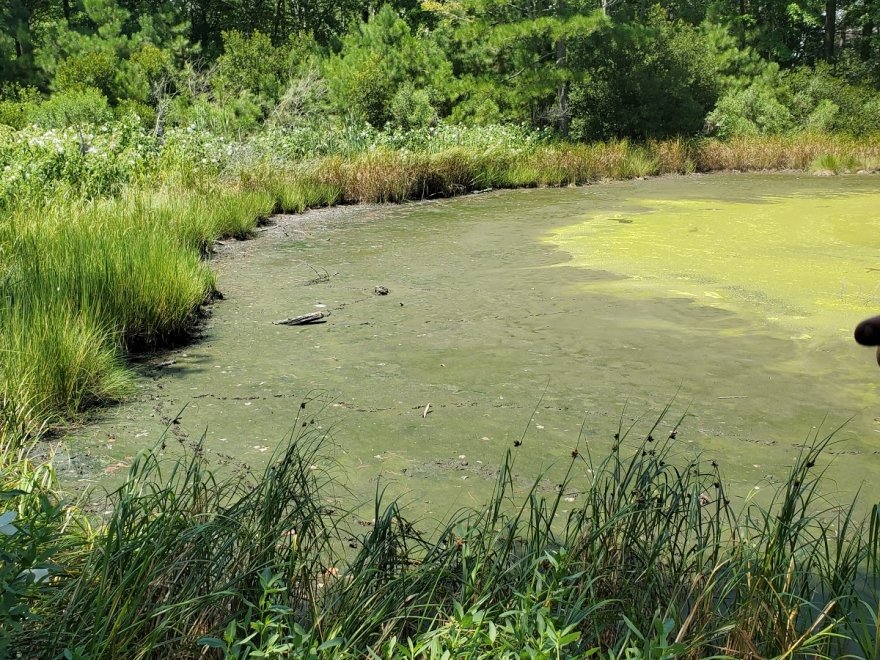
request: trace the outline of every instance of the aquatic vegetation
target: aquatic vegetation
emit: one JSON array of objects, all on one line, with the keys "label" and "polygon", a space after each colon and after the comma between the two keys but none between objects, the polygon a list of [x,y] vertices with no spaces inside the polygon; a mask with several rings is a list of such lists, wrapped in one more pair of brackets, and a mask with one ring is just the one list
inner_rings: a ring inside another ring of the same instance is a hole
[{"label": "aquatic vegetation", "polygon": [[745,171],[776,170],[808,170],[812,162],[819,156],[828,155],[864,163],[866,167],[877,159],[877,141],[829,135],[796,134],[789,136],[739,137],[728,140],[704,140],[699,142],[695,155],[696,169],[700,171],[738,170]]},{"label": "aquatic vegetation", "polygon": [[[880,558],[880,515],[876,506],[864,523],[855,519],[852,506],[829,508],[821,488],[830,438],[815,438],[798,452],[790,472],[766,505],[748,501],[739,509],[729,501],[720,465],[710,461],[677,462],[674,447],[686,429],[676,425],[668,438],[657,438],[657,424],[646,431],[621,429],[610,452],[592,454],[590,438],[575,439],[563,482],[549,495],[538,483],[522,492],[514,484],[515,451],[509,452],[498,473],[494,494],[484,507],[461,510],[436,528],[408,517],[406,509],[377,495],[371,521],[351,517],[330,499],[332,465],[322,437],[312,426],[283,443],[263,474],[213,469],[199,440],[174,459],[155,449],[137,456],[124,483],[107,496],[105,519],[94,531],[74,526],[64,549],[56,546],[58,530],[72,518],[20,506],[32,494],[14,493],[0,504],[0,511],[21,511],[14,523],[24,529],[39,519],[46,534],[33,541],[52,562],[31,564],[52,579],[30,580],[15,609],[0,608],[0,622],[10,650],[96,658],[197,655],[204,647],[226,649],[227,658],[285,648],[294,657],[437,657],[507,656],[524,650],[561,657],[634,652],[663,657],[822,655],[872,657],[877,644],[878,562]],[[27,539],[17,534],[0,536],[0,551],[12,553]],[[51,478],[30,490],[56,503]],[[577,492],[575,507],[563,516],[563,499]]]},{"label": "aquatic vegetation", "polygon": [[810,171],[815,174],[837,174],[855,172],[861,169],[867,170],[869,167],[867,161],[861,161],[852,155],[848,154],[842,157],[834,154],[822,154],[814,159],[810,164]]}]

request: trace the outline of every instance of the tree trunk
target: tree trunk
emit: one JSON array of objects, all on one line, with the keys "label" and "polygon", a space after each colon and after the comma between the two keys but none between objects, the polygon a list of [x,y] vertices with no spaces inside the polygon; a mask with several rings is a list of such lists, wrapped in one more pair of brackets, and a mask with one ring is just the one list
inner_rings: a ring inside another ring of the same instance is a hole
[{"label": "tree trunk", "polygon": [[278,46],[285,40],[286,34],[283,34],[286,21],[286,5],[285,0],[276,0],[273,21],[273,44]]},{"label": "tree trunk", "polygon": [[824,53],[826,62],[833,62],[835,55],[836,14],[837,10],[836,0],[826,0],[826,11],[824,31]]},{"label": "tree trunk", "polygon": [[63,16],[64,16],[66,22],[70,23],[71,13],[70,0],[63,0],[62,5]]},{"label": "tree trunk", "polygon": [[[568,81],[563,79],[558,90],[558,106],[559,128],[560,133],[563,138],[567,138],[569,133],[568,89]],[[565,37],[561,37],[557,39],[555,46],[557,67],[562,71],[566,68],[567,47]],[[566,8],[564,0],[558,0],[557,5],[557,15],[560,20],[564,20],[564,16]]]},{"label": "tree trunk", "polygon": [[[568,84],[568,80],[562,81],[558,90],[558,106],[559,128],[560,133],[563,138],[567,138],[569,134]],[[559,39],[556,44],[557,66],[561,69],[565,67],[566,49],[566,43],[564,39]]]},{"label": "tree trunk", "polygon": [[871,59],[872,43],[872,39],[874,28],[874,23],[870,20],[866,20],[866,21],[862,28],[860,50],[860,56],[863,61],[868,61]]}]

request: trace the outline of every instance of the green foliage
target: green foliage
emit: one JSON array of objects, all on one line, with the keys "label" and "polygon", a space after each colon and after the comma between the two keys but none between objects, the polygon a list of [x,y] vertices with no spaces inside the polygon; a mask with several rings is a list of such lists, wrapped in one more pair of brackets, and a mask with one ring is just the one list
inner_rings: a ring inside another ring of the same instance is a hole
[{"label": "green foliage", "polygon": [[404,130],[409,130],[425,128],[436,120],[436,112],[431,103],[431,96],[427,90],[414,88],[411,83],[407,82],[402,85],[391,99],[389,110],[392,124]]},{"label": "green foliage", "polygon": [[71,92],[82,91],[92,88],[98,89],[106,96],[112,93],[114,80],[119,63],[114,53],[106,50],[74,54],[68,57],[60,62],[56,69],[54,85],[57,90],[63,92]]},{"label": "green foliage", "polygon": [[[560,100],[564,87],[587,76],[588,70],[576,55],[589,47],[592,34],[608,24],[603,15],[582,3],[529,3],[523,6],[500,2],[450,2],[434,10],[444,17],[437,31],[438,41],[444,44],[457,76],[450,90],[456,100],[452,115],[454,120],[472,124],[481,124],[499,119],[518,122],[524,121],[534,126],[557,125],[566,117],[568,111]],[[487,118],[481,114],[484,110],[490,113]]]},{"label": "green foliage", "polygon": [[0,94],[0,125],[5,125],[17,129],[21,129],[29,123],[34,112],[39,105],[42,99],[38,91],[33,87],[22,87],[18,85],[6,85]]},{"label": "green foliage", "polygon": [[743,89],[756,79],[768,75],[768,68],[773,67],[751,47],[742,45],[738,39],[732,34],[726,25],[706,22],[699,27],[709,52],[720,94]]},{"label": "green foliage", "polygon": [[408,24],[397,16],[390,6],[384,4],[379,11],[345,38],[340,53],[326,61],[324,71],[334,106],[340,114],[367,121],[374,127],[381,128],[395,118],[391,107],[395,96],[404,85],[413,90],[408,101],[403,97],[397,101],[398,110],[406,103],[415,104],[412,111],[426,115],[426,97],[441,102],[452,74],[450,65],[440,48],[425,34],[413,34]]},{"label": "green foliage", "polygon": [[730,92],[721,98],[715,108],[707,117],[708,130],[723,138],[738,136],[752,136],[785,133],[793,127],[791,112],[779,99],[775,90],[766,84],[756,83],[741,91]]},{"label": "green foliage", "polygon": [[174,124],[207,133],[231,136],[240,136],[257,128],[266,111],[260,100],[248,92],[235,93],[220,89],[210,94],[201,94],[193,98],[178,97],[173,101],[168,114],[170,121]]},{"label": "green foliage", "polygon": [[338,638],[319,644],[315,634],[304,629],[294,618],[294,610],[283,603],[286,589],[282,575],[272,573],[267,567],[259,575],[261,592],[257,603],[249,604],[243,621],[231,620],[224,631],[222,639],[214,637],[203,637],[196,643],[207,648],[223,649],[224,660],[244,660],[248,658],[303,658],[316,657],[343,645],[343,640]]},{"label": "green foliage", "polygon": [[[74,311],[52,301],[42,301],[21,290],[14,292],[22,295],[23,302],[5,303],[1,308],[3,319],[0,325],[0,348],[7,357],[0,368],[0,397],[28,403],[10,412],[3,421],[22,427],[32,434],[46,426],[56,427],[78,418],[89,408],[101,403],[119,401],[131,392],[132,379],[123,368],[120,351],[113,337],[92,318],[77,315]],[[5,285],[2,295],[10,296],[13,292]]]},{"label": "green foliage", "polygon": [[[140,121],[127,116],[120,121],[101,126],[81,125],[59,130],[33,127],[0,135],[0,209],[15,205],[41,207],[46,199],[60,192],[74,197],[100,195],[118,190],[121,186],[138,181],[149,174],[154,174],[164,161],[156,155],[169,159],[179,143],[176,139],[160,153],[158,141],[145,131]],[[107,117],[109,112],[99,98],[100,115]],[[203,158],[202,153],[186,153],[186,158]],[[62,114],[58,123],[66,123],[67,115]],[[57,100],[48,104],[50,108],[59,106]],[[45,107],[39,107],[34,114],[42,113]],[[73,101],[74,108],[80,107]]]},{"label": "green foliage", "polygon": [[571,94],[572,136],[584,140],[598,140],[620,137],[643,139],[695,134],[702,128],[705,114],[714,106],[720,84],[705,35],[698,29],[680,22],[671,22],[659,15],[654,14],[646,26],[636,25],[618,26],[604,30],[586,43],[577,53],[583,67],[590,72],[588,79],[573,85]]},{"label": "green foliage", "polygon": [[140,124],[149,129],[155,125],[158,116],[156,110],[146,103],[133,99],[121,99],[114,109],[115,118],[124,119],[129,116],[134,116]]},{"label": "green foliage", "polygon": [[[134,461],[125,482],[107,497],[108,520],[70,555],[52,580],[35,580],[17,602],[46,612],[77,611],[77,616],[31,618],[28,627],[9,628],[15,649],[78,657],[133,657],[161,648],[167,654],[216,649],[226,658],[305,657],[407,657],[411,658],[536,657],[663,658],[815,655],[837,657],[849,651],[868,658],[876,647],[876,580],[864,578],[880,561],[880,515],[876,506],[864,523],[856,520],[852,506],[830,514],[821,491],[822,466],[831,439],[814,439],[798,451],[789,474],[764,506],[750,501],[735,511],[714,463],[695,458],[679,463],[673,440],[657,441],[634,429],[621,432],[611,451],[573,455],[560,493],[544,496],[536,484],[520,493],[514,485],[510,452],[502,463],[494,493],[484,507],[459,512],[435,529],[422,529],[396,504],[375,500],[375,520],[368,530],[331,514],[322,497],[331,482],[312,466],[329,464],[313,425],[283,444],[262,475],[213,470],[200,443],[172,459],[144,450]],[[578,504],[563,516],[563,492],[579,491]],[[48,547],[64,521],[49,517]],[[356,539],[357,552],[344,552],[345,539]],[[36,506],[10,524],[40,515]],[[0,549],[20,547],[12,544],[0,537]],[[656,434],[662,417],[649,430]]]},{"label": "green foliage", "polygon": [[810,165],[810,171],[815,174],[822,174],[826,175],[831,174],[839,174],[847,172],[855,172],[863,166],[853,157],[840,157],[834,154],[822,154],[813,160]]},{"label": "green foliage", "polygon": [[[9,643],[15,638],[23,636],[35,618],[32,608],[46,588],[46,583],[61,570],[56,561],[57,557],[70,541],[65,539],[64,526],[68,517],[62,505],[56,501],[50,489],[40,483],[49,468],[45,465],[36,468],[8,443],[8,437],[3,437],[3,449],[11,453],[0,463],[0,655],[7,658],[14,653]],[[10,481],[23,488],[8,488]]]},{"label": "green foliage", "polygon": [[148,82],[153,83],[159,80],[165,75],[170,73],[172,66],[172,58],[169,52],[147,42],[131,54],[129,59],[131,63],[135,65]]},{"label": "green foliage", "polygon": [[112,115],[107,98],[99,89],[92,87],[71,89],[67,91],[56,93],[33,110],[30,120],[35,124],[44,128],[50,128],[61,129],[73,126],[82,128],[88,125],[97,125],[109,121]]},{"label": "green foliage", "polygon": [[851,84],[835,75],[827,65],[808,68],[806,67],[789,72],[783,79],[795,125],[815,130],[844,133],[856,136],[880,132],[880,91],[860,85]]},{"label": "green foliage", "polygon": [[[50,606],[62,610],[77,609],[77,617],[51,617],[33,637],[52,656],[70,648],[90,657],[129,657],[135,649],[194,650],[206,632],[221,639],[224,629],[231,631],[230,657],[277,657],[296,634],[295,622],[304,625],[303,614],[293,615],[292,608],[319,595],[314,579],[329,556],[327,545],[332,533],[320,490],[325,477],[308,466],[326,461],[307,432],[278,451],[262,476],[243,472],[220,476],[207,464],[201,444],[168,461],[157,449],[144,451],[134,459],[126,482],[108,496],[109,518],[94,537],[92,549],[63,580],[53,585]],[[237,637],[240,630],[251,639]]]},{"label": "green foliage", "polygon": [[258,31],[246,36],[237,30],[223,32],[223,53],[217,60],[217,71],[213,78],[213,86],[232,94],[246,93],[259,100],[265,115],[271,110],[288,87],[297,67],[310,46],[310,40],[302,35],[291,35],[291,40],[281,47],[274,47],[269,36]]}]

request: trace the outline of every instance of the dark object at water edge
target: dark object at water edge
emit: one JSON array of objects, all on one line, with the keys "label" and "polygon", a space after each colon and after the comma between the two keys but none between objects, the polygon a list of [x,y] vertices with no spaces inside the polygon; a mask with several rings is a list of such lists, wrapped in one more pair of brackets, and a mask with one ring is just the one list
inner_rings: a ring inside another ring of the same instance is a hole
[{"label": "dark object at water edge", "polygon": [[319,311],[272,322],[276,325],[286,325],[291,326],[313,324],[326,322],[326,317],[329,316],[329,312]]},{"label": "dark object at water edge", "polygon": [[854,331],[854,337],[858,344],[868,346],[877,346],[877,351],[876,356],[878,364],[880,364],[880,315],[861,321]]}]

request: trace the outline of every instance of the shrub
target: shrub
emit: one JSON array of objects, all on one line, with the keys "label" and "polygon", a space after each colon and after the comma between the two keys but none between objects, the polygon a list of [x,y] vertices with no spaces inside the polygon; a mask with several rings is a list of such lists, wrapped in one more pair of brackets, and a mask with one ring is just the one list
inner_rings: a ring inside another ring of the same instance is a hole
[{"label": "shrub", "polygon": [[16,129],[21,129],[31,121],[34,111],[39,105],[42,99],[37,89],[33,87],[22,87],[18,85],[12,85],[0,91],[0,125],[6,125]]},{"label": "shrub", "polygon": [[773,90],[761,83],[754,83],[744,90],[731,92],[721,98],[715,108],[706,118],[709,132],[724,138],[736,136],[763,135],[784,133],[792,127],[792,117],[787,107],[780,102]]},{"label": "shrub", "polygon": [[326,61],[324,71],[335,107],[340,114],[369,122],[373,127],[380,128],[393,119],[391,105],[396,93],[406,82],[416,89],[433,89],[437,93],[446,88],[452,75],[451,66],[441,49],[426,34],[414,34],[406,22],[401,19],[389,5],[384,5],[379,11],[345,38],[340,54]]},{"label": "shrub", "polygon": [[157,114],[156,110],[144,102],[132,99],[122,99],[113,110],[115,116],[120,119],[130,116],[134,116],[140,124],[147,129],[152,129],[155,125],[157,118]]},{"label": "shrub", "polygon": [[695,134],[701,129],[706,112],[716,103],[719,84],[706,37],[698,29],[680,22],[672,22],[654,11],[647,25],[619,25],[596,32],[594,36],[585,40],[581,49],[573,47],[573,57],[578,57],[584,70],[590,72],[583,81],[572,84],[570,101],[571,119],[571,138],[579,140],[601,140],[617,138],[643,139]]},{"label": "shrub", "polygon": [[150,43],[144,43],[141,47],[130,55],[129,60],[145,78],[148,83],[153,83],[171,71],[172,59],[170,53]]},{"label": "shrub", "polygon": [[265,116],[274,107],[288,86],[300,61],[311,44],[311,40],[305,35],[293,35],[287,44],[275,47],[268,36],[258,30],[247,36],[237,30],[222,32],[224,53],[218,59],[213,81],[215,89],[226,90],[226,94],[249,93],[261,107]]},{"label": "shrub", "polygon": [[99,124],[109,121],[113,114],[109,107],[107,98],[99,89],[92,87],[73,89],[57,93],[34,110],[32,118],[34,123],[45,128],[64,128],[70,126],[77,126],[81,127],[90,124]]},{"label": "shrub", "polygon": [[389,109],[392,124],[405,130],[425,128],[436,120],[436,112],[431,103],[431,96],[427,90],[414,88],[412,84],[408,82],[399,88],[391,100]]},{"label": "shrub", "polygon": [[854,84],[836,75],[826,66],[822,65],[814,68],[803,67],[787,74],[783,80],[785,93],[795,124],[823,131],[831,131],[860,136],[880,132],[880,92],[865,85]]},{"label": "shrub", "polygon": [[840,109],[838,105],[829,99],[822,99],[811,113],[809,114],[804,123],[804,128],[808,131],[820,133],[826,133],[832,131],[835,125]]},{"label": "shrub", "polygon": [[90,88],[98,89],[103,94],[108,97],[113,95],[112,89],[119,62],[115,54],[107,50],[82,53],[72,55],[60,61],[55,73],[54,84],[55,89],[60,92],[77,91],[84,91]]}]

